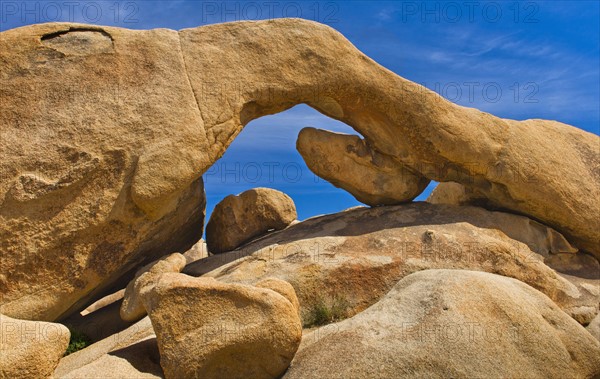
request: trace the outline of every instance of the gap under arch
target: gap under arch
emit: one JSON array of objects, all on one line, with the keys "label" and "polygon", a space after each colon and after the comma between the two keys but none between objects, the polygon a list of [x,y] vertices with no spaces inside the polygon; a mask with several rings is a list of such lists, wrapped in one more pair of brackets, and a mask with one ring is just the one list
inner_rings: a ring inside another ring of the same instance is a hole
[{"label": "gap under arch", "polygon": [[[352,128],[344,123],[328,117],[307,105],[299,104],[283,112],[255,119],[245,126],[223,155],[203,176],[207,201],[206,210],[207,222],[216,204],[229,194],[238,194],[251,188],[266,187],[277,189],[289,195],[295,202],[299,220],[319,215],[339,212],[351,207],[364,205],[356,200],[351,194],[342,189],[336,187],[311,172],[295,148],[297,136],[301,129],[308,126],[348,134],[361,135]],[[415,201],[424,201],[437,183],[433,181]]]}]

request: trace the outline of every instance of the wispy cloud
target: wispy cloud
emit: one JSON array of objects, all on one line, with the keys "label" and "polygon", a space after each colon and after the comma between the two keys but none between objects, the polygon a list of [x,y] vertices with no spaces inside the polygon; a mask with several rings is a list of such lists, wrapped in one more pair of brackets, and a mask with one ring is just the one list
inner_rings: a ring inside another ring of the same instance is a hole
[{"label": "wispy cloud", "polygon": [[380,21],[386,22],[392,20],[393,17],[396,12],[397,14],[397,9],[395,8],[385,8],[381,10],[376,14],[375,18]]}]

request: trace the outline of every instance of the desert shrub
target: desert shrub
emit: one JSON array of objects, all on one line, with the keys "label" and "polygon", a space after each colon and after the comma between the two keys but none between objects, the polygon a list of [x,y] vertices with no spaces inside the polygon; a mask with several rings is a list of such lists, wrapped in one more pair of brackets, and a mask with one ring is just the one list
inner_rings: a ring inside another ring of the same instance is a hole
[{"label": "desert shrub", "polygon": [[66,356],[75,352],[83,349],[91,344],[92,340],[88,336],[81,332],[75,330],[71,328],[69,328],[71,334],[69,344],[65,353],[64,356]]},{"label": "desert shrub", "polygon": [[312,305],[305,318],[304,327],[306,328],[324,325],[342,320],[347,317],[348,313],[349,304],[345,297],[335,295],[328,301],[323,298],[318,298]]}]

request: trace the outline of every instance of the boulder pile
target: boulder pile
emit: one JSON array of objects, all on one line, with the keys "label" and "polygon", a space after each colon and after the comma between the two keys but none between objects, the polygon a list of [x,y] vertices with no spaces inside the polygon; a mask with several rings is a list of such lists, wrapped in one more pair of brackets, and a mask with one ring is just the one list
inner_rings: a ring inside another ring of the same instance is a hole
[{"label": "boulder pile", "polygon": [[[38,24],[0,32],[0,179],[0,378],[186,378],[459,377],[600,378],[600,156],[598,136],[556,121],[505,119],[443,100],[436,94],[385,69],[354,47],[343,35],[326,25],[299,19],[276,19],[267,21],[226,23],[181,30],[137,30],[69,23]],[[275,189],[257,188],[226,197],[216,206],[206,226],[206,244],[202,239],[206,203],[202,175],[219,159],[246,124],[259,117],[280,112],[302,102],[352,127],[358,135],[345,135],[312,128],[301,129],[296,146],[310,170],[367,205],[298,222],[296,207],[291,197]],[[432,180],[440,183],[426,202],[412,202]],[[218,83],[220,91],[206,90],[207,83]]]}]

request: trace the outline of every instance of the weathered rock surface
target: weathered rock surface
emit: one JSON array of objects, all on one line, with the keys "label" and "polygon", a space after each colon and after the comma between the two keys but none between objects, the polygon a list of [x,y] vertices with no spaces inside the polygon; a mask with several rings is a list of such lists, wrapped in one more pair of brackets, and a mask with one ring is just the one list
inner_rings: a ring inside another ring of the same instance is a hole
[{"label": "weathered rock surface", "polygon": [[453,182],[446,182],[444,183],[439,183],[434,189],[428,197],[426,201],[435,204],[466,205],[483,205],[480,203],[485,203],[485,198],[481,196],[478,199],[471,189],[467,189],[464,185]]},{"label": "weathered rock surface", "polygon": [[46,378],[51,375],[69,345],[70,333],[66,327],[60,324],[54,323],[35,321],[19,320],[0,314],[0,378],[16,379]]},{"label": "weathered rock surface", "polygon": [[142,318],[146,315],[146,311],[143,305],[142,299],[145,293],[151,289],[155,284],[158,279],[163,273],[172,272],[179,273],[186,266],[186,259],[181,253],[174,253],[164,257],[141,268],[136,274],[135,278],[130,282],[125,290],[123,301],[120,310],[120,315],[123,320],[128,321],[136,321]]},{"label": "weathered rock surface", "polygon": [[279,279],[270,277],[261,280],[254,284],[256,287],[269,289],[278,293],[287,299],[293,305],[295,309],[299,312],[300,308],[299,301],[292,285],[284,280]]},{"label": "weathered rock surface", "polygon": [[573,283],[546,266],[543,261],[548,252],[573,251],[572,247],[556,232],[524,217],[467,206],[434,205],[426,203],[414,203],[405,205],[354,209],[336,214],[309,219],[247,245],[239,250],[211,257],[187,266],[182,272],[192,275],[207,275],[226,282],[254,283],[266,277],[277,277],[292,284],[299,299],[304,321],[308,320],[312,310],[318,302],[332,303],[338,298],[348,302],[348,313],[352,315],[370,306],[391,289],[394,284],[404,276],[424,269],[443,268],[485,271],[515,278],[528,284],[546,294],[566,312],[586,324],[596,315],[600,298],[598,278]]},{"label": "weathered rock surface", "polygon": [[405,277],[378,303],[352,318],[316,331],[304,337],[302,346],[284,378],[356,378],[363,377],[396,378],[400,377],[435,378],[459,377],[470,378],[504,377],[523,378],[574,377],[590,378],[600,374],[600,343],[557,307],[548,297],[517,280],[487,273],[461,270],[427,270]]},{"label": "weathered rock surface", "polygon": [[297,218],[296,208],[292,199],[283,192],[268,188],[255,188],[244,192],[238,195],[229,195],[216,205],[206,226],[206,241],[209,251],[214,254],[222,253],[228,251],[233,250],[243,244],[272,230],[282,230]]},{"label": "weathered rock surface", "polygon": [[600,341],[600,314],[594,318],[586,328],[590,334],[599,341]]},{"label": "weathered rock surface", "polygon": [[430,179],[440,182],[455,181],[476,189],[498,207],[529,215],[555,228],[579,247],[600,256],[600,202],[596,202],[600,188],[600,157],[598,136],[556,121],[536,120],[516,121],[499,118],[487,113],[453,104],[438,95],[387,70],[360,52],[338,32],[324,25],[297,19],[280,19],[261,22],[225,23],[180,31],[182,48],[194,92],[203,95],[199,103],[211,148],[208,156],[214,162],[248,122],[263,115],[277,113],[299,103],[306,103],[328,116],[347,123],[363,136],[372,149],[388,156]]},{"label": "weathered rock surface", "polygon": [[426,188],[430,180],[400,164],[395,160],[370,148],[366,141],[355,135],[342,134],[308,127],[301,130],[298,136],[296,147],[311,171],[320,177],[349,192],[359,201],[372,206],[381,205],[399,204],[413,200],[417,196]]},{"label": "weathered rock surface", "polygon": [[[0,245],[3,260],[0,274],[1,312],[18,318],[53,320],[73,309],[80,309],[128,270],[164,255],[165,251],[186,251],[201,236],[205,204],[202,180],[199,176],[185,176],[183,167],[191,161],[204,163],[207,144],[202,120],[186,75],[177,32],[169,30],[138,31],[86,25],[53,23],[29,26],[2,32],[0,40],[0,98],[4,99],[0,111]],[[136,196],[149,193],[156,185],[170,194],[151,204],[136,202]],[[181,149],[169,160],[147,159],[155,151],[176,145]],[[161,178],[164,174],[174,179],[169,187]],[[151,175],[139,176],[144,170]]]},{"label": "weathered rock surface", "polygon": [[85,316],[92,313],[109,306],[117,302],[121,302],[125,294],[125,288],[108,295],[101,298],[95,302],[90,305],[79,313],[80,316]]},{"label": "weathered rock surface", "polygon": [[193,246],[183,254],[186,259],[187,264],[191,263],[209,256],[208,251],[207,245],[203,239],[201,239]]},{"label": "weathered rock surface", "polygon": [[[532,250],[548,258],[555,254],[564,253],[575,253],[579,250],[569,244],[563,235],[548,227],[526,217],[516,217],[510,213],[495,212],[498,224],[503,232],[512,238],[521,241],[528,241],[527,244]],[[432,204],[461,205],[475,205],[479,204],[476,200],[472,203],[467,199],[471,198],[465,194],[465,187],[457,183],[440,183],[432,192],[426,201]],[[569,256],[575,256],[575,254],[565,254]]]},{"label": "weathered rock surface", "polygon": [[[290,301],[279,293],[269,289],[245,285],[221,283],[211,278],[195,278],[180,274],[163,274],[156,285],[143,299],[157,336],[162,368],[167,378],[277,378],[286,370],[300,344],[302,329],[297,310]],[[173,322],[184,315],[185,322]]]},{"label": "weathered rock surface", "polygon": [[[514,235],[522,232],[529,233],[533,229],[537,229],[536,237],[539,242],[532,241],[529,247],[536,246],[544,246],[544,240],[553,240],[560,246],[551,251],[536,251],[544,255],[546,264],[559,272],[583,277],[596,279],[600,278],[600,267],[598,259],[582,251],[576,254],[570,254],[576,251],[575,249],[569,249],[564,243],[564,237],[556,232],[552,229],[527,218],[522,218],[520,222],[512,221],[503,224],[503,231],[510,235]],[[458,183],[450,182],[439,183],[429,196],[426,201],[433,204],[462,205],[467,205],[480,206],[486,208],[494,208],[484,196],[473,189]]]},{"label": "weathered rock surface", "polygon": [[61,359],[59,364],[54,373],[54,378],[70,378],[74,379],[85,378],[145,379],[150,378],[164,378],[159,362],[160,358],[155,336],[150,319],[147,317],[119,332],[109,336],[77,352],[71,354]]},{"label": "weathered rock surface", "polygon": [[123,348],[113,350],[98,357],[94,360],[63,375],[55,377],[62,379],[74,379],[91,378],[114,379],[145,379],[164,378],[159,362],[160,358],[155,337],[148,337]]},{"label": "weathered rock surface", "polygon": [[[562,253],[558,254],[553,254],[549,257],[545,259],[545,264],[557,271],[563,277],[583,290],[594,298],[600,299],[600,264],[593,256],[583,253],[571,254]],[[598,307],[593,303],[586,304],[583,301],[579,306],[575,306],[569,309],[568,313],[579,322],[583,325],[587,325],[598,313]]]},{"label": "weathered rock surface", "polygon": [[145,31],[62,23],[34,25],[2,32],[0,40],[0,97],[4,100],[0,116],[0,246],[4,259],[0,275],[1,311],[12,316],[50,320],[79,307],[141,261],[149,262],[167,251],[185,251],[200,237],[204,204],[201,176],[222,154],[248,121],[304,103],[357,129],[372,149],[435,181],[456,181],[481,193],[493,206],[532,216],[564,234],[575,245],[600,257],[600,202],[596,202],[600,185],[599,137],[559,122],[540,120],[512,121],[454,104],[380,66],[356,49],[347,39],[330,27],[301,19],[279,19],[266,21],[229,23],[176,31],[161,29]]},{"label": "weathered rock surface", "polygon": [[557,271],[569,275],[576,276],[581,278],[596,279],[600,279],[600,263],[596,258],[589,254],[580,252],[576,254],[568,253],[555,253],[551,254],[545,258],[545,263]]}]

